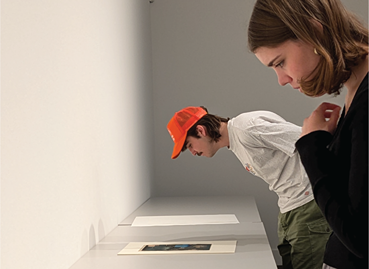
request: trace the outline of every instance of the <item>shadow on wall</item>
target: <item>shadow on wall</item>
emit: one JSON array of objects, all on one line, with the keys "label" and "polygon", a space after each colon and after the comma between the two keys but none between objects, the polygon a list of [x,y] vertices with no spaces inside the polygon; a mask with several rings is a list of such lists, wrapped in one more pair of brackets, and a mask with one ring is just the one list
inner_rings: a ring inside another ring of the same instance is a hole
[{"label": "shadow on wall", "polygon": [[102,219],[100,219],[98,225],[98,241],[102,240],[105,236],[106,235],[105,232],[104,223],[103,225]]},{"label": "shadow on wall", "polygon": [[80,256],[82,256],[92,248],[101,240],[105,237],[105,228],[103,223],[101,219],[100,219],[98,223],[97,233],[98,231],[97,238],[95,228],[93,224],[91,224],[88,234],[86,230],[85,230],[82,235]]},{"label": "shadow on wall", "polygon": [[89,249],[90,249],[96,245],[96,241],[95,230],[93,225],[91,225],[89,233]]}]

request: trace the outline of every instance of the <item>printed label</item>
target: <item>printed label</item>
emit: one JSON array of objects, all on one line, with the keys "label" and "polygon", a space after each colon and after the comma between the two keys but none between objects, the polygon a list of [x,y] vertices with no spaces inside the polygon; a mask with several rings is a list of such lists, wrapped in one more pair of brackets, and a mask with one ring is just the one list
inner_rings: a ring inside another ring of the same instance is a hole
[{"label": "printed label", "polygon": [[254,175],[256,175],[255,171],[254,170],[250,164],[246,163],[245,165],[245,169],[249,172]]}]

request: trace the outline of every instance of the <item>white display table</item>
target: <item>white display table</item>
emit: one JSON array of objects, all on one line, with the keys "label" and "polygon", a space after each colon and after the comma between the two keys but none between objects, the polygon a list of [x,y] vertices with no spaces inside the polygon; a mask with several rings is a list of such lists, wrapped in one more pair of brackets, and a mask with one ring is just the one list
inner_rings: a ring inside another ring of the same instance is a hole
[{"label": "white display table", "polygon": [[[129,216],[116,228],[71,267],[70,269],[150,269],[154,268],[163,269],[170,269],[175,268],[179,269],[198,268],[224,269],[237,268],[268,269],[277,268],[272,253],[270,246],[253,197],[244,196],[220,197],[157,197],[151,198]],[[116,254],[130,242],[153,242],[198,241],[218,241],[221,240],[237,240],[236,252],[232,254],[186,254],[164,255],[129,255],[120,256]],[[212,215],[215,214],[235,214],[240,224],[221,224],[174,226],[144,227],[134,227],[130,226],[136,216],[193,215]]]}]

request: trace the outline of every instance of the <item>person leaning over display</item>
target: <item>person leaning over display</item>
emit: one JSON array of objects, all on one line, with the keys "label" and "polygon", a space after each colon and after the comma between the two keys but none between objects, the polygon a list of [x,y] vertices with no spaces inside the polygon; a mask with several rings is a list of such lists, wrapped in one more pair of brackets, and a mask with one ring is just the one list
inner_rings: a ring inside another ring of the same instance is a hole
[{"label": "person leaning over display", "polygon": [[279,253],[283,258],[284,268],[289,268],[304,269],[321,269],[323,262],[323,256],[326,243],[331,233],[331,230],[314,200],[310,183],[302,164],[298,153],[295,148],[295,144],[301,133],[301,127],[288,122],[275,113],[267,111],[258,111],[243,113],[231,119],[221,117],[207,113],[207,109],[203,107],[187,107],[175,113],[168,124],[167,128],[174,142],[174,147],[171,159],[177,158],[181,152],[187,149],[195,156],[213,157],[220,148],[227,148],[235,154],[246,170],[255,176],[262,178],[278,196],[278,205],[280,209],[278,220]]},{"label": "person leaning over display", "polygon": [[334,104],[322,103],[303,123],[301,138],[296,142],[296,146],[308,175],[313,189],[315,200],[333,231],[332,235],[328,240],[324,258],[324,268],[351,269],[368,268],[368,29],[355,15],[347,10],[339,0],[257,0],[250,19],[248,31],[248,47],[262,63],[275,71],[280,85],[290,84],[293,88],[311,97],[340,94],[342,86],[346,88],[344,107],[340,115],[340,107]]}]

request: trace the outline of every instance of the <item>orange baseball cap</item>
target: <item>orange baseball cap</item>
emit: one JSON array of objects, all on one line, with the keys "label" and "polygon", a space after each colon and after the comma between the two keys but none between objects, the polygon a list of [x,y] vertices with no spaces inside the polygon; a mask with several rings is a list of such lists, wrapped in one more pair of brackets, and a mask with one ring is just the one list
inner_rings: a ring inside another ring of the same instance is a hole
[{"label": "orange baseball cap", "polygon": [[208,113],[202,108],[200,107],[187,107],[183,109],[175,113],[175,114],[169,122],[167,126],[167,129],[172,138],[174,142],[174,146],[171,158],[174,159],[178,157],[182,149],[186,139],[187,135],[187,131],[200,119]]}]

